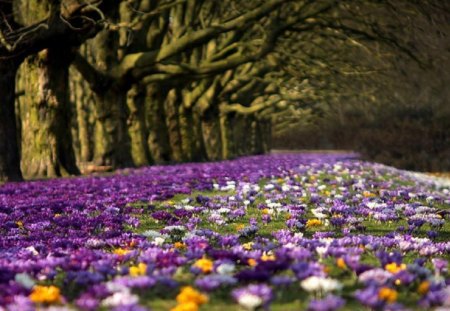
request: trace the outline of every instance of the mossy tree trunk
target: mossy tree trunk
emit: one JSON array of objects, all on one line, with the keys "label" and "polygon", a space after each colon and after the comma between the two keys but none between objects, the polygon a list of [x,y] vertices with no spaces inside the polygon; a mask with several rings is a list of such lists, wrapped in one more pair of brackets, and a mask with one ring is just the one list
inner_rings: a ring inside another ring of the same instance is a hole
[{"label": "mossy tree trunk", "polygon": [[237,115],[235,118],[234,135],[233,139],[237,144],[237,153],[239,156],[246,155],[251,153],[251,121],[249,116],[245,116]]},{"label": "mossy tree trunk", "polygon": [[186,108],[183,104],[179,108],[179,123],[181,140],[181,144],[183,155],[183,159],[186,161],[202,161],[206,160],[206,156],[203,141],[201,126],[199,119],[199,115],[191,108]]},{"label": "mossy tree trunk", "polygon": [[129,111],[128,124],[129,134],[131,141],[131,153],[133,161],[136,166],[143,166],[151,164],[152,161],[147,141],[148,131],[145,121],[145,91],[142,87],[135,86],[128,92],[127,99],[127,103]]},{"label": "mossy tree trunk", "polygon": [[218,108],[216,105],[212,105],[207,111],[205,111],[201,117],[201,123],[203,143],[204,143],[207,159],[213,161],[222,159],[222,142],[220,121]]},{"label": "mossy tree trunk", "polygon": [[263,119],[260,121],[260,125],[262,129],[262,133],[261,137],[262,141],[262,149],[263,153],[267,153],[270,151],[272,143],[272,127],[271,120]]},{"label": "mossy tree trunk", "polygon": [[71,90],[71,102],[76,106],[76,139],[73,141],[77,143],[75,149],[77,161],[83,163],[92,161],[93,155],[93,143],[92,139],[93,131],[93,123],[91,119],[92,117],[94,105],[94,100],[93,95],[89,88],[77,71],[71,73],[70,81],[72,85]]},{"label": "mossy tree trunk", "polygon": [[146,123],[148,131],[148,144],[151,155],[155,163],[162,163],[169,162],[171,158],[171,153],[168,130],[165,120],[165,115],[164,104],[167,92],[167,90],[159,85],[155,84],[151,84],[146,87],[145,111]]},{"label": "mossy tree trunk", "polygon": [[128,110],[126,104],[126,93],[119,85],[112,85],[107,90],[96,94],[96,108],[94,147],[94,157],[93,161],[96,165],[103,166],[120,167],[133,166],[133,162],[130,149],[130,139],[127,126]]},{"label": "mossy tree trunk", "polygon": [[171,153],[170,160],[176,162],[180,162],[185,159],[183,159],[182,146],[182,142],[180,133],[179,114],[180,96],[179,92],[175,87],[168,92],[164,105],[166,120],[166,127],[167,125]]},{"label": "mossy tree trunk", "polygon": [[192,109],[187,109],[183,104],[180,105],[178,110],[179,120],[179,130],[181,141],[181,146],[183,158],[186,161],[194,161],[196,151],[195,144],[196,139],[195,134],[195,130],[193,120],[193,114]]},{"label": "mossy tree trunk", "polygon": [[68,67],[70,63],[70,51],[63,49],[47,49],[30,58],[22,65],[18,79],[18,86],[25,94],[19,98],[22,126],[22,158],[21,165],[23,174],[28,178],[65,176],[79,173],[76,163],[72,143],[72,136],[70,124],[71,112],[68,83]]},{"label": "mossy tree trunk", "polygon": [[220,113],[219,119],[220,123],[220,128],[222,148],[222,159],[230,159],[236,157],[236,149],[235,147],[236,141],[234,141],[233,132],[234,114]]},{"label": "mossy tree trunk", "polygon": [[251,129],[250,134],[251,132],[251,154],[263,154],[264,152],[264,145],[265,147],[264,139],[263,135],[264,135],[262,123],[253,116],[252,115]]},{"label": "mossy tree trunk", "polygon": [[0,182],[5,181],[15,181],[23,179],[20,169],[20,156],[18,144],[16,119],[15,112],[15,82],[17,69],[18,65],[14,61],[8,60],[0,61],[0,95],[1,99],[0,104]]}]

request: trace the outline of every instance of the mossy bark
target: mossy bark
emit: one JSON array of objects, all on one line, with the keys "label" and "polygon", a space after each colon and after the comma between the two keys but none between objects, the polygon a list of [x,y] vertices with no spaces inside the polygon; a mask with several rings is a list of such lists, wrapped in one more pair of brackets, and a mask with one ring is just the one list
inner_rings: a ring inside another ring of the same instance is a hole
[{"label": "mossy bark", "polygon": [[262,151],[263,153],[267,153],[270,151],[272,143],[272,127],[271,120],[262,120],[260,121],[260,125],[262,128],[262,133],[261,137],[262,141]]},{"label": "mossy bark", "polygon": [[251,119],[247,116],[236,115],[233,121],[233,140],[236,145],[236,154],[239,156],[247,155],[251,153],[251,130],[250,132],[251,124]]},{"label": "mossy bark", "polygon": [[236,153],[235,142],[233,138],[233,126],[232,128],[233,120],[233,116],[226,113],[221,113],[219,117],[220,123],[221,140],[222,146],[222,159],[230,159],[235,157]]},{"label": "mossy bark", "polygon": [[151,164],[152,161],[147,142],[148,130],[145,121],[145,91],[136,86],[129,91],[127,97],[127,103],[129,111],[128,124],[128,130],[131,141],[131,153],[133,161],[136,166],[143,166]]},{"label": "mossy bark", "polygon": [[[76,108],[75,110],[76,116],[76,133],[74,133],[74,148],[78,164],[84,164],[93,160],[93,142],[92,138],[94,134],[94,122],[95,96],[88,84],[81,75],[75,68],[71,68],[69,72],[70,89],[71,101]],[[87,46],[83,45],[80,52],[86,54]]]},{"label": "mossy bark", "polygon": [[252,117],[251,128],[251,132],[250,130],[251,136],[251,154],[262,154],[266,151],[265,150],[267,144],[263,141],[265,140],[264,133],[263,125],[260,120],[258,120],[254,117]]},{"label": "mossy bark", "polygon": [[198,114],[191,108],[187,108],[182,105],[179,108],[179,123],[181,140],[181,144],[183,155],[183,159],[186,161],[193,161],[197,162],[206,160],[206,156],[204,148],[202,135],[201,126]]},{"label": "mossy bark", "polygon": [[222,148],[221,131],[219,114],[218,107],[213,106],[205,112],[201,117],[201,123],[203,143],[204,143],[207,159],[213,161],[222,159]]},{"label": "mossy bark", "polygon": [[1,99],[0,106],[0,182],[7,181],[15,181],[23,179],[20,169],[20,156],[17,135],[17,128],[15,112],[15,81],[17,69],[17,64],[9,59],[5,61],[0,61],[0,95]]},{"label": "mossy bark", "polygon": [[130,139],[127,124],[128,110],[126,104],[126,95],[124,91],[118,87],[114,85],[104,92],[96,94],[96,105],[95,109],[96,113],[94,135],[94,155],[93,162],[97,165],[101,166],[122,167],[133,166],[133,163],[130,148]]},{"label": "mossy bark", "polygon": [[66,50],[47,49],[34,56],[30,57],[21,67],[18,79],[18,90],[23,90],[25,94],[18,99],[21,113],[22,143],[21,151],[22,155],[21,165],[24,176],[31,178],[53,177],[79,174],[72,145],[72,137],[70,124],[71,112],[68,84],[68,68],[70,61],[70,52]]},{"label": "mossy bark", "polygon": [[164,104],[167,92],[167,90],[156,84],[151,84],[146,87],[145,112],[146,124],[149,132],[147,142],[152,157],[155,163],[165,163],[170,161],[171,157],[171,153],[168,130],[165,120],[165,115]]},{"label": "mossy bark", "polygon": [[166,120],[166,124],[168,131],[169,140],[171,152],[170,157],[171,161],[180,162],[184,160],[182,150],[182,142],[180,132],[179,119],[178,110],[180,102],[179,93],[175,88],[169,91],[166,98],[164,105]]},{"label": "mossy bark", "polygon": [[184,105],[180,105],[178,110],[179,122],[179,129],[181,141],[181,147],[184,161],[193,161],[195,157],[195,142],[196,138],[194,132],[193,116],[192,109],[185,109]]}]

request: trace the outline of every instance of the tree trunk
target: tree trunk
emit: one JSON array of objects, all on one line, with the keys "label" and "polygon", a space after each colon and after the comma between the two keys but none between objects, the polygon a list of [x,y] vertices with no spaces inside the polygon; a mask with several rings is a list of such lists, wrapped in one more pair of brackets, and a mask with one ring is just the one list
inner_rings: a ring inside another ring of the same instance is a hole
[{"label": "tree trunk", "polygon": [[192,117],[193,130],[194,138],[193,137],[195,148],[193,161],[205,161],[207,160],[207,156],[204,141],[203,142],[202,127],[201,117],[200,115],[197,111],[193,110]]},{"label": "tree trunk", "polygon": [[197,113],[191,108],[187,108],[183,105],[180,105],[179,110],[179,122],[181,141],[183,156],[183,161],[192,161],[197,162],[206,160],[206,156],[204,147],[200,121]]},{"label": "tree trunk", "polygon": [[22,175],[20,169],[20,155],[18,145],[16,120],[15,111],[15,81],[18,66],[12,60],[5,60],[0,62],[0,96],[1,100],[0,105],[0,182],[5,181],[17,181],[22,179]]},{"label": "tree trunk", "polygon": [[145,121],[145,112],[144,108],[145,100],[145,95],[144,91],[137,87],[134,87],[128,92],[127,101],[129,112],[128,123],[129,133],[131,141],[131,153],[135,166],[143,166],[148,165],[152,162],[147,142],[148,130]]},{"label": "tree trunk", "polygon": [[168,129],[165,120],[164,102],[167,92],[165,89],[155,84],[146,86],[145,114],[147,127],[149,132],[148,139],[148,144],[151,155],[155,163],[164,163],[170,161],[171,150],[170,149]]},{"label": "tree trunk", "polygon": [[94,94],[90,89],[88,84],[76,70],[72,68],[70,71],[70,88],[71,102],[76,106],[76,134],[74,134],[74,145],[77,162],[81,165],[93,160],[93,142],[92,138],[94,134],[94,123],[93,115],[94,117],[95,98]]},{"label": "tree trunk", "polygon": [[264,152],[263,141],[263,135],[260,121],[253,117],[252,120],[253,118],[251,125],[251,144],[252,148],[251,150],[251,154],[263,154]]},{"label": "tree trunk", "polygon": [[171,89],[167,95],[164,105],[166,120],[167,129],[168,129],[170,147],[171,151],[171,160],[177,162],[183,161],[182,152],[182,144],[181,140],[178,113],[180,101],[179,95],[176,89]]},{"label": "tree trunk", "polygon": [[133,166],[133,162],[130,149],[130,139],[127,126],[128,110],[126,104],[126,92],[117,86],[113,85],[101,93],[96,94],[96,110],[94,142],[94,161],[95,165],[104,166],[111,166],[112,168]]},{"label": "tree trunk", "polygon": [[249,154],[249,147],[250,143],[249,139],[250,133],[248,123],[248,117],[237,114],[232,118],[232,122],[230,126],[230,131],[232,131],[232,138],[229,140],[232,140],[234,145],[234,152],[236,156],[240,156],[244,155]]},{"label": "tree trunk", "polygon": [[220,123],[218,109],[216,106],[213,106],[205,112],[201,118],[202,135],[206,153],[207,157],[207,160],[214,161],[222,159],[222,145],[220,127]]},{"label": "tree trunk", "polygon": [[230,159],[236,157],[236,151],[235,144],[237,143],[234,139],[233,134],[235,117],[231,114],[227,113],[221,113],[219,119],[220,117],[220,127],[222,147],[222,159]]},{"label": "tree trunk", "polygon": [[20,109],[22,117],[22,171],[26,177],[52,177],[79,174],[72,145],[71,122],[71,111],[68,86],[68,67],[70,63],[70,53],[66,50],[60,51],[49,49],[41,52],[37,55],[31,57],[22,65],[18,80],[18,89],[24,91],[25,95],[19,98]]},{"label": "tree trunk", "polygon": [[269,120],[261,120],[262,131],[262,135],[263,153],[268,153],[270,150],[271,149],[272,131],[271,121]]},{"label": "tree trunk", "polygon": [[198,156],[198,152],[196,146],[196,141],[199,137],[195,137],[195,126],[193,118],[193,114],[192,109],[188,109],[183,106],[185,105],[180,105],[179,110],[179,128],[181,141],[181,145],[183,156],[184,161],[194,161]]}]

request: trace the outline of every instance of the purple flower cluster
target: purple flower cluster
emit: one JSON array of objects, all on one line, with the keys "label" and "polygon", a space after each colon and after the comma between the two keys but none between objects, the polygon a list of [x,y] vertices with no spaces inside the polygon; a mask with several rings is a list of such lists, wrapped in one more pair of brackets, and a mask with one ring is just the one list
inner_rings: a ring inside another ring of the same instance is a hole
[{"label": "purple flower cluster", "polygon": [[[174,301],[180,287],[189,284],[213,297],[226,295],[248,310],[267,308],[287,291],[294,291],[306,296],[308,310],[337,310],[350,301],[372,308],[391,310],[404,308],[399,293],[415,292],[417,302],[423,309],[437,306],[450,307],[450,283],[447,258],[450,253],[450,243],[443,229],[449,223],[439,211],[450,206],[449,190],[418,178],[407,172],[377,164],[361,162],[353,154],[286,154],[249,157],[224,162],[151,167],[120,171],[110,176],[61,179],[7,184],[0,187],[0,310],[31,310],[35,308],[74,307],[81,310],[113,309],[122,310],[145,310],[142,296],[163,294]],[[185,196],[179,200],[171,199],[180,194]],[[418,259],[407,261],[409,255]]]}]

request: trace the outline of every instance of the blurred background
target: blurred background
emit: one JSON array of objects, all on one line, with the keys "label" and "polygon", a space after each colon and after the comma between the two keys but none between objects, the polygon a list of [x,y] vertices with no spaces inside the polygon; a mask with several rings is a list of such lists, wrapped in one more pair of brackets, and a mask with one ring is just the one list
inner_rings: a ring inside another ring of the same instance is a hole
[{"label": "blurred background", "polygon": [[278,150],[322,149],[331,150],[352,150],[360,153],[363,158],[410,170],[433,172],[450,171],[450,105],[449,101],[450,69],[450,1],[426,0],[365,1],[237,0],[114,0],[1,0],[0,8],[0,180],[19,180],[23,178],[44,178],[112,170],[118,168],[191,161],[214,161]]}]

